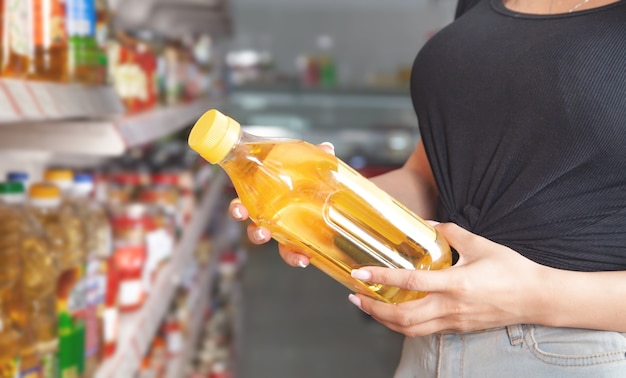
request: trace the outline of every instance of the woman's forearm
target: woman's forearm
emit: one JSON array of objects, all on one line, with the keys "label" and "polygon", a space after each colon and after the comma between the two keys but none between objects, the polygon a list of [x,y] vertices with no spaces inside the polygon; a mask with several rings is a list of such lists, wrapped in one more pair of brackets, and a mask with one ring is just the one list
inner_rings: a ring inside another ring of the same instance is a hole
[{"label": "woman's forearm", "polygon": [[542,282],[538,283],[538,300],[535,307],[537,311],[536,318],[533,322],[549,326],[583,328],[626,332],[626,271],[608,272],[579,272],[560,270],[545,267],[542,276]]},{"label": "woman's forearm", "polygon": [[371,179],[376,185],[388,193],[401,203],[424,219],[434,219],[436,213],[437,193],[421,176],[408,168],[404,167],[375,177]]}]

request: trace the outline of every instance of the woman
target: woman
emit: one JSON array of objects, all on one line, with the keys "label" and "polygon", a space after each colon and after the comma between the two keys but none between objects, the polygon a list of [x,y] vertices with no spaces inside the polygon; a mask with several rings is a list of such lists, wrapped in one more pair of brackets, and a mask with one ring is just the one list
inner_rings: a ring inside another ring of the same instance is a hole
[{"label": "woman", "polygon": [[[371,180],[423,217],[444,222],[435,226],[458,253],[458,261],[449,269],[438,271],[415,271],[368,267],[352,271],[355,278],[430,293],[423,299],[396,305],[385,304],[362,295],[350,295],[350,301],[389,328],[407,336],[396,377],[626,377],[626,0],[480,0],[460,0],[456,20],[433,37],[417,55],[411,79],[411,91],[423,139],[402,168]],[[292,266],[307,266],[308,258],[280,247],[281,256]],[[248,231],[253,243],[269,241],[269,232],[251,225]],[[230,206],[233,217],[246,220],[248,211],[236,201]]]}]

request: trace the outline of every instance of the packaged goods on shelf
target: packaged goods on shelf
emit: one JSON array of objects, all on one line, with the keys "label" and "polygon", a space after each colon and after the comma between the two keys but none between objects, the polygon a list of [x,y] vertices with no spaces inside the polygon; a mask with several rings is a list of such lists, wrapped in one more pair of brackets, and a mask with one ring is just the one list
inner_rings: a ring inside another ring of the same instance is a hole
[{"label": "packaged goods on shelf", "polygon": [[[25,206],[25,194],[23,185],[18,182],[1,182],[0,187],[0,215],[3,221],[0,230],[0,242],[3,248],[2,257],[2,276],[0,287],[0,305],[3,309],[1,317],[3,327],[0,333],[0,371],[5,372],[12,376],[40,371],[43,359],[49,363],[54,360],[54,345],[56,341],[56,318],[54,310],[54,300],[52,294],[56,273],[54,265],[55,261],[49,248],[49,244],[40,230],[30,218]],[[45,276],[42,272],[50,274]]]}]

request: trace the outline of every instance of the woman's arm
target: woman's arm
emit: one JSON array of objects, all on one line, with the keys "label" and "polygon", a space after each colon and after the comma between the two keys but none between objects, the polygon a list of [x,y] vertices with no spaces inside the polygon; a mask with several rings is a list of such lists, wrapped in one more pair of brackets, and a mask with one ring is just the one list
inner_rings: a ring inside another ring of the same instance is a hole
[{"label": "woman's arm", "polygon": [[434,219],[436,211],[436,207],[438,196],[435,181],[421,140],[402,168],[371,178],[371,181],[421,217],[427,219]]},{"label": "woman's arm", "polygon": [[626,271],[606,272],[578,272],[544,268],[540,278],[545,284],[537,304],[543,311],[536,316],[536,323],[551,326],[612,330],[626,333]]}]

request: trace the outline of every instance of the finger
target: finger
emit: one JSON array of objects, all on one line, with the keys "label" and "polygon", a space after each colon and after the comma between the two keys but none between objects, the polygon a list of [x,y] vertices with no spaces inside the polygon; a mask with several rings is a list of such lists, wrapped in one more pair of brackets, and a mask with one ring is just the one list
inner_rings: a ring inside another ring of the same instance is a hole
[{"label": "finger", "polygon": [[309,258],[302,254],[292,250],[287,247],[283,245],[279,245],[279,253],[282,259],[290,266],[295,267],[306,268],[310,263]]},{"label": "finger", "polygon": [[247,219],[248,219],[249,215],[248,211],[238,198],[234,198],[230,203],[229,206],[229,213],[234,220],[239,221],[243,221]]},{"label": "finger", "polygon": [[335,149],[333,144],[329,142],[322,142],[317,146],[326,152],[330,154],[335,155]]},{"label": "finger", "polygon": [[448,270],[427,271],[423,270],[396,269],[380,267],[369,267],[360,268],[352,271],[351,276],[362,281],[397,287],[411,291],[430,292],[448,291],[454,284],[455,276],[448,273]]},{"label": "finger", "polygon": [[263,227],[257,227],[255,223],[250,223],[247,227],[247,233],[249,240],[253,243],[258,245],[263,244],[267,242],[271,239],[271,234],[269,230]]},{"label": "finger", "polygon": [[453,223],[442,223],[436,226],[437,230],[451,246],[461,253],[464,250],[474,250],[473,245],[481,240],[481,237],[468,231],[461,227]]},{"label": "finger", "polygon": [[361,294],[349,296],[349,300],[363,311],[369,314],[376,320],[390,329],[411,337],[420,336],[440,331],[444,328],[444,323],[435,305],[424,298],[416,302],[409,302],[402,304],[395,305],[382,302]]}]

